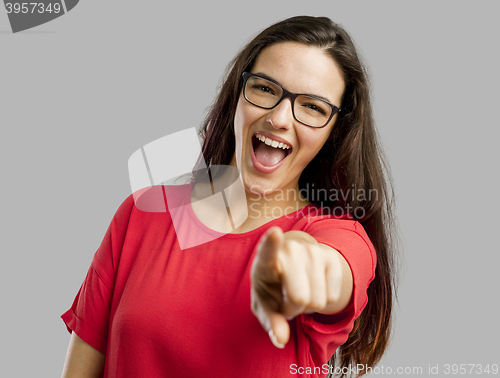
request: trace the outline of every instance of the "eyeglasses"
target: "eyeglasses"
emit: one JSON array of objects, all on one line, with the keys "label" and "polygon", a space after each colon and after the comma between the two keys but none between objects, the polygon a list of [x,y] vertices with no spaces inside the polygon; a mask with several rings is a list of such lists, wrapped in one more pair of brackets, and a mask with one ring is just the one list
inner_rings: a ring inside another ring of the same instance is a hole
[{"label": "eyeglasses", "polygon": [[304,94],[297,94],[289,92],[276,82],[258,75],[247,72],[242,74],[244,80],[243,91],[244,98],[250,103],[258,107],[265,109],[272,109],[278,105],[284,98],[290,98],[292,103],[292,114],[297,121],[307,126],[317,128],[325,127],[335,114],[340,112],[340,108],[315,96]]}]

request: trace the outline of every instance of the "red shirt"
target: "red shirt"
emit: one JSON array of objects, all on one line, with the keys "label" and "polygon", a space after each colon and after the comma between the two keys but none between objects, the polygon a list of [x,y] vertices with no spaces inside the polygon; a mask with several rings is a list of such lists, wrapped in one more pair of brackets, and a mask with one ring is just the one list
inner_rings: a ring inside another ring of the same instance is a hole
[{"label": "red shirt", "polygon": [[[94,256],[86,277],[70,309],[61,316],[70,332],[75,331],[79,337],[106,356],[104,377],[256,377],[325,376],[327,363],[339,345],[343,344],[367,301],[366,289],[374,277],[376,258],[374,249],[362,226],[358,222],[321,215],[321,210],[312,205],[272,221],[247,233],[225,235],[215,240],[181,251],[169,212],[148,212],[139,210],[134,203],[133,196],[129,196],[118,209],[99,248]],[[353,299],[347,309],[336,315],[302,314],[290,321],[291,337],[284,349],[275,348],[250,308],[250,269],[261,237],[270,226],[280,226],[284,231],[301,230],[310,234],[319,242],[330,246],[340,252],[350,265],[354,281]],[[188,209],[193,222],[198,222],[192,211]]]}]

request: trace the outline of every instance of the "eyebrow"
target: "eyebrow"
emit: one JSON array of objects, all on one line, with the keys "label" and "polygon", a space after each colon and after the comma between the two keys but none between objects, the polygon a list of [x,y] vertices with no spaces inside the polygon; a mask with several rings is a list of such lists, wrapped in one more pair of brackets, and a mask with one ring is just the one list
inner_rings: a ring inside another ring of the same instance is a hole
[{"label": "eyebrow", "polygon": [[[303,93],[299,93],[301,94],[315,97],[327,102],[331,104],[333,104],[328,98],[315,94]],[[274,82],[280,85],[281,85],[278,81],[266,74],[261,72],[258,72],[254,74],[264,77],[262,78],[264,78]]]}]

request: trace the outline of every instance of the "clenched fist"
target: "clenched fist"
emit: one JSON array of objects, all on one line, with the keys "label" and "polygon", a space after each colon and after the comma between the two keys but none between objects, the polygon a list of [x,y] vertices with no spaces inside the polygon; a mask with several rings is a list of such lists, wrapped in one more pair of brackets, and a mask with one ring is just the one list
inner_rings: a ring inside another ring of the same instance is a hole
[{"label": "clenched fist", "polygon": [[349,302],[352,294],[353,286],[352,274],[348,264],[340,253],[331,247],[319,243],[310,235],[301,231],[290,231],[285,233],[278,227],[272,227],[267,232],[258,248],[257,254],[253,262],[251,273],[251,303],[252,311],[258,319],[262,326],[268,333],[274,345],[282,349],[288,341],[290,336],[290,329],[287,321],[302,313],[311,313],[334,314],[343,310]]}]

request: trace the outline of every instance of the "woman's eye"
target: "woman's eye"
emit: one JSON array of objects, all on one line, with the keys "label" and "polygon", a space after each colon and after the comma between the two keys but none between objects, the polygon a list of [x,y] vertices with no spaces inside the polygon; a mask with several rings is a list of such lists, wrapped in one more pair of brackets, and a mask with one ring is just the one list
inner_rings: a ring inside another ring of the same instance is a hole
[{"label": "woman's eye", "polygon": [[314,104],[306,104],[305,106],[310,109],[324,115],[325,113],[325,111],[321,108]]},{"label": "woman's eye", "polygon": [[257,90],[271,94],[273,94],[274,96],[274,92],[270,87],[262,85],[254,85],[253,88],[257,89]]}]

